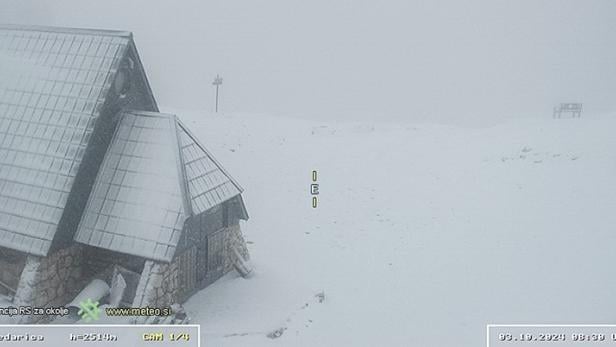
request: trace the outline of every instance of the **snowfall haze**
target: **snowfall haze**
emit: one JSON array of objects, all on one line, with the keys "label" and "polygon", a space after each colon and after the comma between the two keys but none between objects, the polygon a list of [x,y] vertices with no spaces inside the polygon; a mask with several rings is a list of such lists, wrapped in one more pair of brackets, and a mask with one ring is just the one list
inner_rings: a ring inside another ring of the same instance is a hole
[{"label": "snowfall haze", "polygon": [[217,73],[224,77],[221,106],[224,111],[272,113],[308,117],[356,119],[399,119],[480,124],[515,117],[535,117],[549,114],[554,104],[562,102],[583,102],[587,115],[613,111],[612,99],[616,89],[616,49],[613,43],[616,36],[616,4],[612,1],[401,1],[242,1],[193,1],[167,2],[110,0],[102,2],[59,1],[1,0],[0,22],[128,30],[133,32],[152,85],[161,106],[211,111],[214,106],[214,94],[211,82]]},{"label": "snowfall haze", "polygon": [[[616,321],[616,278],[613,271],[616,215],[616,149],[614,97],[616,93],[616,2],[612,1],[301,1],[107,1],[103,2],[0,0],[0,22],[124,30],[131,31],[161,111],[176,114],[241,184],[250,220],[241,224],[255,268],[253,277],[245,280],[233,271],[183,304],[194,323],[201,324],[202,340],[216,346],[484,346],[486,324],[604,324]],[[552,119],[552,108],[562,102],[583,102],[582,118]],[[214,113],[214,78],[219,73],[223,78],[220,113]],[[318,170],[318,208],[313,208],[309,189],[313,170]],[[15,73],[0,67],[0,77]]]}]

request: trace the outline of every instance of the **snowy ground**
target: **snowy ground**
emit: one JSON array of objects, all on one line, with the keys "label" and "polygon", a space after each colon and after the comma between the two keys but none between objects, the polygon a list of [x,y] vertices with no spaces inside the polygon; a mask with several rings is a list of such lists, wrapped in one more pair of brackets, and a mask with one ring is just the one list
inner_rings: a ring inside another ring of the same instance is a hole
[{"label": "snowy ground", "polygon": [[[258,273],[248,281],[233,273],[193,297],[186,305],[195,322],[201,324],[205,345],[222,346],[484,346],[486,323],[616,323],[616,271],[614,267],[616,240],[616,121],[606,117],[594,119],[522,120],[487,128],[469,128],[423,124],[363,123],[318,123],[260,115],[198,115],[179,112],[180,116],[241,183],[251,218],[243,227]],[[312,169],[318,169],[321,193],[319,208],[311,209],[309,188]],[[283,335],[274,339],[266,336],[278,329]]]}]

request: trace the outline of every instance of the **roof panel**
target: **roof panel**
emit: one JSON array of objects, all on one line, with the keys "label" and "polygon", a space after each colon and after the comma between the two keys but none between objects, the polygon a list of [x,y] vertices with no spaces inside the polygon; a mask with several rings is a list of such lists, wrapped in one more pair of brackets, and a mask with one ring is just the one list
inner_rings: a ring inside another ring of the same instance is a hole
[{"label": "roof panel", "polygon": [[[183,209],[179,172],[177,168],[177,146],[175,136],[175,120],[173,116],[145,114],[133,112],[125,112],[122,116],[100,170],[81,222],[75,237],[77,242],[156,260],[171,261],[167,248],[176,248],[182,225],[176,225],[176,220],[184,220],[186,215]],[[98,239],[91,236],[97,233],[103,234]],[[102,221],[92,227],[92,220]],[[139,146],[141,151],[133,151],[134,146]],[[113,238],[112,242],[104,241]],[[133,146],[126,146],[130,142]]]},{"label": "roof panel", "polygon": [[[18,237],[0,238],[0,245],[6,247],[39,255],[46,255],[55,232],[38,231],[38,223],[27,223],[27,221],[43,221],[56,229],[62,214],[53,213],[41,218],[41,207],[63,210],[87,145],[91,136],[100,108],[110,87],[110,82],[130,41],[130,35],[98,31],[0,26],[0,197],[7,199],[0,211],[10,214],[25,223],[13,224],[0,218],[0,229]],[[26,206],[17,211],[14,206]]]},{"label": "roof panel", "polygon": [[[77,242],[155,260],[170,261],[174,254],[186,219],[190,212],[199,214],[242,193],[241,189],[216,161],[172,115],[137,111],[123,112],[99,172],[75,238]],[[191,212],[184,211],[190,206]]]},{"label": "roof panel", "polygon": [[196,139],[187,129],[183,124],[179,123],[179,135],[184,165],[187,167],[184,170],[193,211],[196,214],[204,212],[215,206],[220,204],[242,193],[241,188],[216,160]]}]

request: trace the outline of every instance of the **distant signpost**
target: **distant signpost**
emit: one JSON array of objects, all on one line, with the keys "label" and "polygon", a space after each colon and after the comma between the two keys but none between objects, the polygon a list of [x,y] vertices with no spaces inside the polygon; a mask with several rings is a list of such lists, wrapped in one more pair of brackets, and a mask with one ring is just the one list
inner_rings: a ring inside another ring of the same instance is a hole
[{"label": "distant signpost", "polygon": [[553,114],[553,118],[561,118],[564,112],[565,113],[570,113],[573,119],[574,118],[579,118],[581,117],[582,107],[582,103],[562,103],[558,106],[554,107]]},{"label": "distant signpost", "polygon": [[216,95],[215,106],[215,110],[216,114],[218,112],[219,98],[219,88],[222,84],[223,83],[223,79],[217,74],[217,75],[212,84],[216,87]]}]

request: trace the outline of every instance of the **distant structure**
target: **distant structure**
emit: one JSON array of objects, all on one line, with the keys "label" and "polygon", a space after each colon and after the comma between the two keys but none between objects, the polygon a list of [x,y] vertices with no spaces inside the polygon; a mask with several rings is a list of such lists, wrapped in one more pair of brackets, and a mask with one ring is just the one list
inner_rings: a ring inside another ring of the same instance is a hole
[{"label": "distant structure", "polygon": [[15,26],[0,26],[0,301],[16,306],[48,307],[67,304],[93,278],[115,283],[120,275],[127,284],[121,299],[121,305],[136,307],[165,306],[183,302],[196,291],[210,284],[235,267],[244,275],[250,271],[248,253],[238,222],[248,218],[240,186],[177,117],[159,112],[130,32]]},{"label": "distant structure", "polygon": [[581,117],[582,107],[582,103],[562,103],[558,106],[554,107],[553,112],[553,118],[562,118],[563,113],[564,114],[571,114],[572,119],[573,118],[579,118]]},{"label": "distant structure", "polygon": [[212,84],[216,87],[215,106],[215,110],[216,114],[218,112],[219,98],[219,87],[222,85],[223,81],[222,77],[221,77],[218,75],[217,75]]}]

